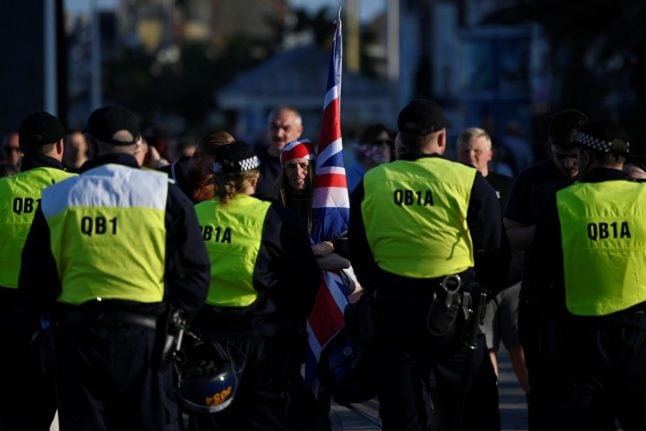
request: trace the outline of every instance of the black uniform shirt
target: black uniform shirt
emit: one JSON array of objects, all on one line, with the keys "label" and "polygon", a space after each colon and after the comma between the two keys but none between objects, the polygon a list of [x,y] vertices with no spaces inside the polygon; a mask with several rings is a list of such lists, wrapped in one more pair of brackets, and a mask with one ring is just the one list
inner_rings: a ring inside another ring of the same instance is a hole
[{"label": "black uniform shirt", "polygon": [[493,172],[490,171],[485,178],[495,191],[500,203],[502,211],[504,211],[507,205],[513,181],[512,177],[511,177]]},{"label": "black uniform shirt", "polygon": [[[514,178],[490,171],[485,178],[496,192],[503,212],[506,208]],[[511,286],[522,280],[524,252],[519,250],[515,250],[511,252],[511,258],[508,275],[505,282],[505,287]]]}]

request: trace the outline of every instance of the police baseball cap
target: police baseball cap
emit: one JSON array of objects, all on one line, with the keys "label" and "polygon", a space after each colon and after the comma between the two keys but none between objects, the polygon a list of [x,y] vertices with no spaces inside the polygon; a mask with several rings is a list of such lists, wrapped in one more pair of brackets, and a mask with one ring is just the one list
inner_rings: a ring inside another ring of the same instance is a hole
[{"label": "police baseball cap", "polygon": [[138,119],[132,112],[125,108],[120,106],[106,106],[93,111],[90,115],[85,133],[96,140],[114,145],[121,146],[131,145],[136,144],[141,135]]},{"label": "police baseball cap", "polygon": [[625,129],[618,124],[613,122],[603,121],[594,121],[583,125],[581,129],[576,135],[574,140],[580,146],[597,152],[612,153],[627,156],[630,151],[629,137]]},{"label": "police baseball cap", "polygon": [[451,125],[443,113],[439,105],[432,100],[422,99],[415,99],[402,109],[398,117],[398,127],[400,132],[409,133],[420,136],[423,136],[443,129]]},{"label": "police baseball cap", "polygon": [[213,168],[214,173],[221,174],[230,174],[243,172],[255,169],[260,166],[260,161],[251,147],[242,141],[237,141],[230,144],[221,146],[216,148],[214,159]]},{"label": "police baseball cap", "polygon": [[58,118],[46,112],[34,112],[22,121],[19,128],[19,141],[21,148],[34,148],[57,142],[65,136],[65,130]]}]

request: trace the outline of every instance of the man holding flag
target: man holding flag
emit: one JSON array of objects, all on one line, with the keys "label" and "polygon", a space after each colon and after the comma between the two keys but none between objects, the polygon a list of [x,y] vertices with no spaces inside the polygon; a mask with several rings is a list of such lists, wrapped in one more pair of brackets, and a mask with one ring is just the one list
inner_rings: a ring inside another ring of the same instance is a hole
[{"label": "man holding flag", "polygon": [[317,294],[314,306],[307,321],[307,344],[305,380],[318,404],[314,428],[318,430],[329,429],[329,398],[320,386],[317,374],[317,364],[324,348],[344,326],[343,311],[348,302],[348,291],[339,271],[350,266],[348,260],[334,253],[334,241],[346,234],[349,218],[349,200],[343,158],[340,119],[340,104],[342,57],[341,19],[340,13],[336,23],[327,85],[323,108],[323,118],[317,149],[306,139],[290,142],[283,148],[280,158],[283,169],[279,200],[287,207],[294,209],[308,228],[313,252],[319,259],[319,265],[323,272],[322,282]]},{"label": "man holding flag", "polygon": [[359,280],[366,290],[375,291],[376,336],[379,347],[379,402],[383,431],[443,429],[450,431],[466,430],[493,431],[500,429],[496,380],[478,325],[485,292],[499,290],[508,260],[507,246],[499,206],[495,192],[475,169],[441,158],[446,148],[446,128],[449,124],[439,106],[430,100],[414,100],[401,111],[398,118],[399,134],[396,141],[397,161],[375,167],[366,174],[353,193],[349,234],[351,260]]}]

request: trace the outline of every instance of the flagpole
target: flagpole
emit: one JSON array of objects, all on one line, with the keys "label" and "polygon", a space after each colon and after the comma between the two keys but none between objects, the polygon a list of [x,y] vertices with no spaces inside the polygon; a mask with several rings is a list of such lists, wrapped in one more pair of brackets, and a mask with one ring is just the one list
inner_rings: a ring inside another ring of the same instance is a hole
[{"label": "flagpole", "polygon": [[[342,62],[342,47],[341,0],[339,6],[335,28],[323,102],[322,119],[317,149],[311,210],[313,223],[310,235],[312,242],[331,241],[342,236],[347,230],[349,218],[349,201],[346,176],[343,158],[342,134],[340,121]],[[312,309],[307,319],[308,349],[305,372],[305,381],[318,398],[320,388],[317,373],[317,365],[321,354],[328,344],[341,330],[344,325],[343,311],[348,302],[340,275],[334,271],[322,271],[322,284],[318,292]]]}]

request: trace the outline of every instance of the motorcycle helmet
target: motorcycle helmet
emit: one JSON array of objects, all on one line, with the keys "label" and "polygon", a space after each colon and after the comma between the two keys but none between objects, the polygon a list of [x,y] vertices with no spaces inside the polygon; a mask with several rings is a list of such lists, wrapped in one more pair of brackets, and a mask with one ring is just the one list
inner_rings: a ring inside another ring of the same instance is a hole
[{"label": "motorcycle helmet", "polygon": [[370,349],[360,345],[353,340],[344,328],[324,347],[319,360],[317,370],[322,387],[329,392],[333,400],[339,404],[344,405],[363,402],[373,398],[377,395],[377,388],[376,355]]},{"label": "motorcycle helmet", "polygon": [[189,332],[184,335],[184,341],[176,356],[176,362],[178,371],[177,392],[180,405],[186,412],[201,414],[209,414],[216,413],[225,409],[231,404],[234,398],[237,386],[237,378],[231,357],[221,345],[214,340],[193,332]]}]

